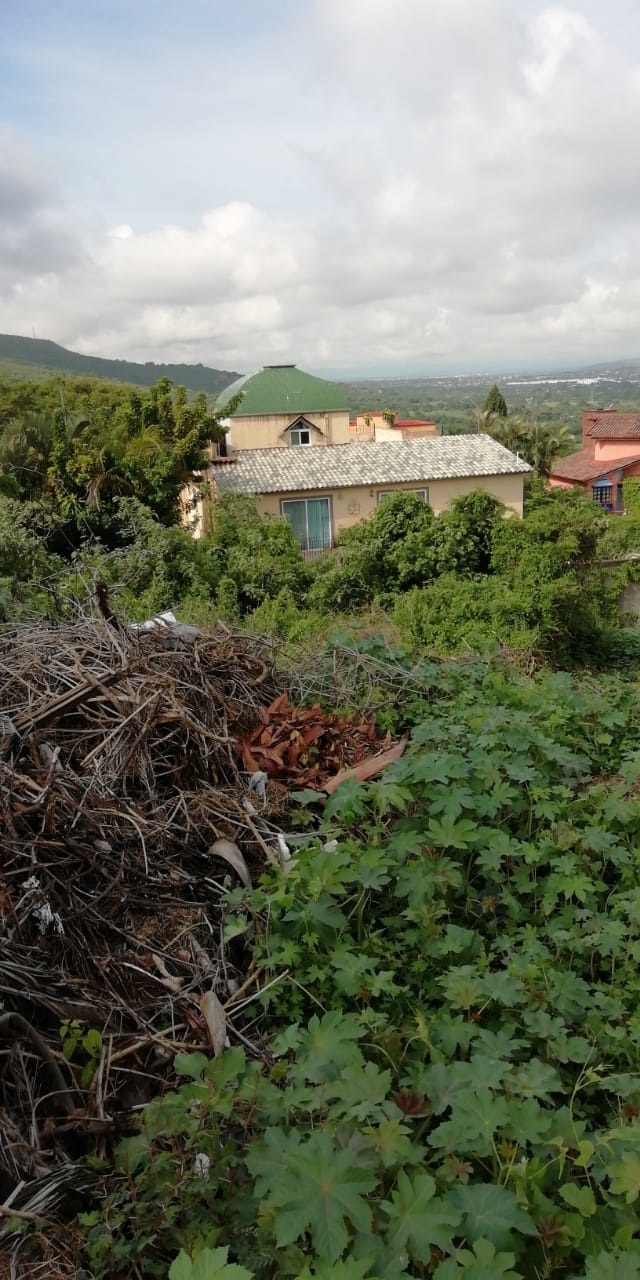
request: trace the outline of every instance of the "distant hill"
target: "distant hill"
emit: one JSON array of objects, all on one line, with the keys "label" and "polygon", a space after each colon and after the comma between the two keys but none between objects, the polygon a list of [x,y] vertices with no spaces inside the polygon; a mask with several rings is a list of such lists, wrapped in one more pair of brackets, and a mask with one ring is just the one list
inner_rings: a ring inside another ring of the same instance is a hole
[{"label": "distant hill", "polygon": [[141,363],[88,356],[68,350],[52,341],[13,335],[0,335],[0,376],[12,380],[42,380],[56,374],[103,378],[125,383],[148,387],[162,377],[168,377],[175,385],[183,385],[194,391],[204,391],[215,396],[240,376],[239,372],[214,369],[202,365]]}]

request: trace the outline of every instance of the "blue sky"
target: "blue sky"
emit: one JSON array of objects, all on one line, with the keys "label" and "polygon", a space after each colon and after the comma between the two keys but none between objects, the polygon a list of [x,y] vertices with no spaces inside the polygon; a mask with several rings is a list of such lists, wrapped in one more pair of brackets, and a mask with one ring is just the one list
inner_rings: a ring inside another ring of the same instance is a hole
[{"label": "blue sky", "polygon": [[140,359],[191,360],[241,370],[282,358],[313,369],[388,374],[458,368],[540,367],[635,354],[640,284],[640,180],[635,159],[640,123],[640,6],[633,0],[546,5],[536,0],[337,0],[128,0],[25,0],[4,8],[0,74],[0,330],[53,338],[81,351]]}]

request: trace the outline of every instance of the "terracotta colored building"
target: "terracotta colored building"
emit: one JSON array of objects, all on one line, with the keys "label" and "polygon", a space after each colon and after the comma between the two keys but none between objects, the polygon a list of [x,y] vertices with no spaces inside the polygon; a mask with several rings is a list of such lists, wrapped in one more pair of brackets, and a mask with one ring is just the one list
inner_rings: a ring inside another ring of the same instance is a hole
[{"label": "terracotta colored building", "polygon": [[640,475],[640,414],[619,412],[612,408],[604,410],[584,410],[583,415],[583,433],[582,448],[577,452],[557,459],[550,476],[550,485],[557,487],[579,487],[589,493],[606,510],[620,514],[623,509],[622,484],[627,477]]}]

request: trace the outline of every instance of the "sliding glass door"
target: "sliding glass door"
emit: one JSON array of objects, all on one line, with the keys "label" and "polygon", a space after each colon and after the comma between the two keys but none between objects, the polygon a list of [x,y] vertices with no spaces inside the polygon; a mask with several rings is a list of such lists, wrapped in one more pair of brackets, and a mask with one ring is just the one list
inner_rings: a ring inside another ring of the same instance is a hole
[{"label": "sliding glass door", "polygon": [[329,497],[282,501],[281,507],[283,515],[288,519],[295,537],[304,551],[316,551],[330,548],[332,544],[330,506]]}]

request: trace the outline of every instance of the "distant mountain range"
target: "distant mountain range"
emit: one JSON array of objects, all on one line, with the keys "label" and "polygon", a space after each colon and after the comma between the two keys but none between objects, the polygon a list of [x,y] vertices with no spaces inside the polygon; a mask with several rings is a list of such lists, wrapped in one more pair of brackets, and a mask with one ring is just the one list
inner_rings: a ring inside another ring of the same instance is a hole
[{"label": "distant mountain range", "polygon": [[[195,392],[203,391],[215,397],[241,375],[237,371],[221,370],[200,364],[161,364],[153,362],[140,363],[85,355],[71,351],[53,341],[22,336],[0,334],[0,377],[12,380],[42,380],[57,374],[100,378],[147,387],[166,375],[176,385],[183,385]],[[433,376],[395,376],[331,379],[343,381],[354,391],[354,406],[361,396],[370,394],[376,388],[383,397],[415,390],[434,393],[444,390],[480,389],[495,382],[513,387],[573,383],[609,383],[629,387],[640,381],[640,358],[629,358],[562,370],[500,374],[474,373]],[[617,388],[612,386],[611,393],[616,394]]]},{"label": "distant mountain range", "polygon": [[175,385],[183,385],[194,391],[203,391],[215,396],[241,375],[235,371],[221,370],[202,365],[142,363],[89,356],[71,351],[52,341],[13,335],[0,335],[0,376],[14,380],[27,379],[39,380],[58,374],[102,378],[147,387],[152,385],[162,377],[168,377]]}]

